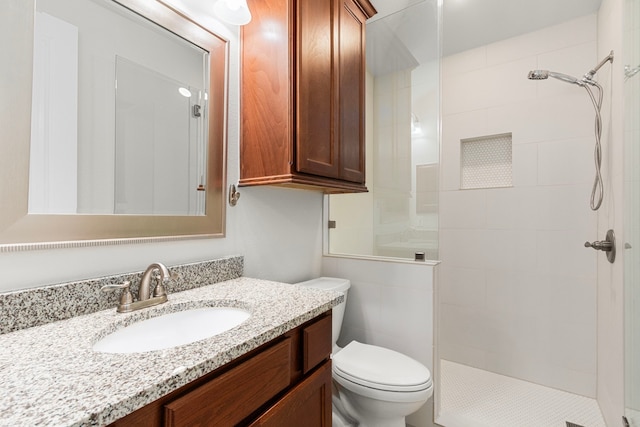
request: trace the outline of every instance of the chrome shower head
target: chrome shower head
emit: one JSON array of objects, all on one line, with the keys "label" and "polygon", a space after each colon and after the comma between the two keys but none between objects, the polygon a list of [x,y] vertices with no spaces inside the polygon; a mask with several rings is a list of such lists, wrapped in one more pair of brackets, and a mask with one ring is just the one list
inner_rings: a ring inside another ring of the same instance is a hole
[{"label": "chrome shower head", "polygon": [[532,80],[542,80],[547,79],[550,77],[569,83],[578,85],[583,87],[584,81],[580,80],[575,77],[561,73],[544,70],[533,70],[528,73],[528,78]]},{"label": "chrome shower head", "polygon": [[545,70],[533,70],[528,73],[528,79],[533,80],[541,80],[548,79],[549,75],[549,71]]}]

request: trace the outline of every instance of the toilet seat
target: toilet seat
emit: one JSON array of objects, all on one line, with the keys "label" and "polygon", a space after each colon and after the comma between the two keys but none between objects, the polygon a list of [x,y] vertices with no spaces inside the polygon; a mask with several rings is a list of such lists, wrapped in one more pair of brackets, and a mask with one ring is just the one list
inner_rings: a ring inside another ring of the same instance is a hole
[{"label": "toilet seat", "polygon": [[353,341],[333,356],[333,370],[337,381],[347,388],[351,383],[359,389],[363,387],[367,389],[376,390],[383,392],[390,392],[394,394],[430,391],[432,385],[431,374],[425,366],[408,356],[386,348],[361,343]]}]

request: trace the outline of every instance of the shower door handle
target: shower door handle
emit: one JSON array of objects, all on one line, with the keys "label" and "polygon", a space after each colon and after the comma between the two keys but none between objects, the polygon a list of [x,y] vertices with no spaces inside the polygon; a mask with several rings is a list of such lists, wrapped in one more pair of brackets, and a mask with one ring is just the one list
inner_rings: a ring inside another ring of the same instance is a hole
[{"label": "shower door handle", "polygon": [[613,263],[615,260],[616,251],[615,242],[615,235],[613,230],[608,230],[604,241],[585,242],[584,246],[594,248],[592,249],[603,251],[607,253],[607,258],[610,263]]}]

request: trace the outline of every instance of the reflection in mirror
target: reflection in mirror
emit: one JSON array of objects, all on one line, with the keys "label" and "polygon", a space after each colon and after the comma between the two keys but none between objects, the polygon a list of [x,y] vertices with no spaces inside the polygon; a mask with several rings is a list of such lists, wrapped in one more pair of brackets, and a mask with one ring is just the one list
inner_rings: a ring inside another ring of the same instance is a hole
[{"label": "reflection in mirror", "polygon": [[189,215],[204,214],[204,188],[206,145],[208,52],[179,37],[156,26],[113,2],[93,0],[72,4],[64,0],[37,0],[34,35],[34,79],[32,99],[32,127],[29,192],[29,213]]},{"label": "reflection in mirror", "polygon": [[115,214],[157,214],[180,215],[204,214],[204,194],[199,188],[204,189],[203,178],[206,172],[203,162],[206,151],[203,144],[202,107],[206,102],[206,92],[183,82],[176,81],[167,76],[139,65],[122,57],[116,56],[116,109],[115,176]]},{"label": "reflection in mirror", "polygon": [[[23,72],[30,63],[18,62],[20,73],[13,73],[5,99],[0,99],[3,111],[29,112],[33,114],[11,115],[10,138],[0,145],[0,158],[11,159],[0,171],[2,186],[0,196],[4,209],[0,211],[0,252],[39,248],[135,242],[150,238],[160,240],[224,236],[225,143],[228,42],[192,21],[160,0],[90,0],[79,2],[55,0],[32,0],[6,11],[5,22],[19,22],[20,26],[9,25],[0,33],[11,45],[7,52],[19,61],[33,54],[33,76]],[[27,93],[24,100],[17,95]]]}]

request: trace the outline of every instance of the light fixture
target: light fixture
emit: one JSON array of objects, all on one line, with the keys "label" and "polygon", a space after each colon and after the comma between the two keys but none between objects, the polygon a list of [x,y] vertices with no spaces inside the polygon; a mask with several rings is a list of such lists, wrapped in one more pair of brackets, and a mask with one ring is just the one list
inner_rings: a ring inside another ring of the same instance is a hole
[{"label": "light fixture", "polygon": [[183,96],[188,98],[192,96],[192,95],[191,91],[186,88],[182,87],[181,86],[178,90],[179,93]]},{"label": "light fixture", "polygon": [[233,25],[245,25],[251,21],[251,15],[246,0],[219,0],[213,5],[213,10],[215,14],[220,20]]}]

